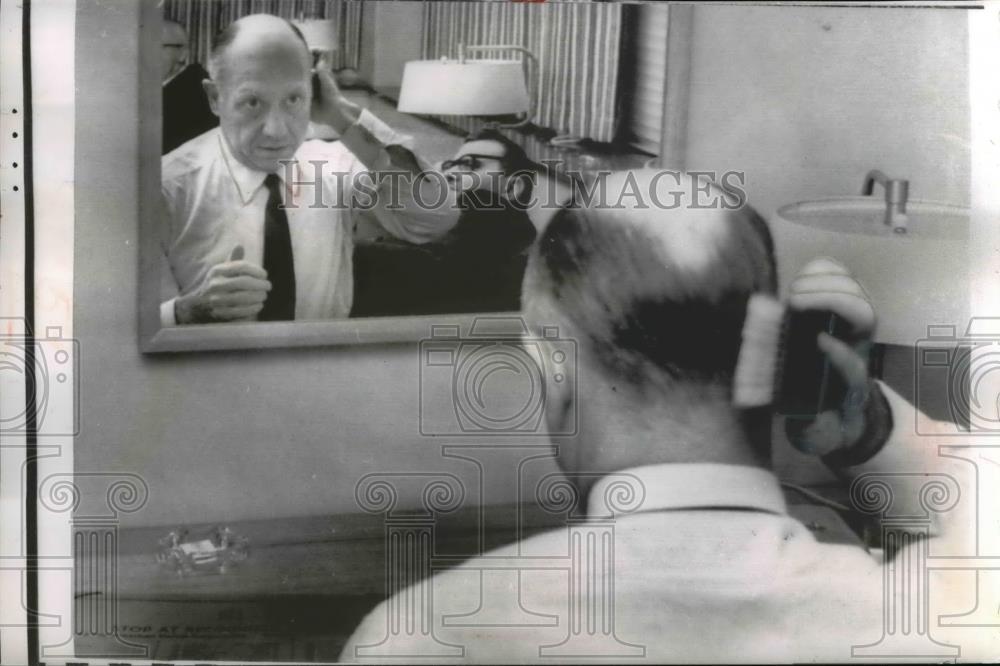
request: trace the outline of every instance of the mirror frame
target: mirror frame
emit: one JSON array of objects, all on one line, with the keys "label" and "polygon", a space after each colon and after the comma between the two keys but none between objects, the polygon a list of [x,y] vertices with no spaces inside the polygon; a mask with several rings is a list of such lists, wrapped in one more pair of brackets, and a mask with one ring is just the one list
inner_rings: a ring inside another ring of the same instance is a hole
[{"label": "mirror frame", "polygon": [[[160,94],[142,94],[146,91],[160,90],[158,49],[142,48],[147,44],[159,44],[163,17],[155,0],[140,0],[139,61],[139,198],[138,334],[140,352],[147,353],[323,346],[415,342],[428,336],[432,326],[445,320],[450,324],[460,324],[466,331],[478,317],[510,317],[520,315],[516,311],[363,318],[294,322],[209,324],[172,327],[161,327],[159,318],[160,278],[161,263],[154,229],[160,192],[160,164],[162,121],[162,99]],[[685,165],[694,7],[685,4],[669,7],[669,53],[664,75],[664,110],[659,167],[683,170]],[[147,155],[156,155],[158,159],[144,160]]]},{"label": "mirror frame", "polygon": [[432,327],[444,325],[457,326],[462,330],[470,330],[476,318],[518,318],[520,313],[512,311],[503,313],[444,314],[398,317],[376,317],[338,320],[318,320],[294,322],[261,322],[205,324],[160,328],[151,335],[140,338],[140,348],[143,353],[211,351],[309,347],[416,342],[431,337]]},{"label": "mirror frame", "polygon": [[138,215],[139,219],[138,316],[139,349],[142,353],[189,352],[416,342],[430,335],[432,326],[441,324],[458,325],[467,331],[477,317],[511,317],[520,315],[515,311],[500,313],[464,313],[390,317],[375,317],[285,322],[267,322],[225,323],[162,327],[159,320],[160,276],[161,265],[155,224],[160,193],[160,165],[162,122],[162,96],[144,93],[162,89],[159,80],[159,51],[143,45],[159,44],[163,17],[155,1],[145,0],[141,3],[138,41],[139,61],[138,101],[139,135]]}]

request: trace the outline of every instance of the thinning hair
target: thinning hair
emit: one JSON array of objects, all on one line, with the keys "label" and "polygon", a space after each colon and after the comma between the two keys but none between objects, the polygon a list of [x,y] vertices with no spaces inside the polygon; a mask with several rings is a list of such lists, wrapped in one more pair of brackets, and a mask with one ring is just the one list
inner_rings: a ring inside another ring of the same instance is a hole
[{"label": "thinning hair", "polygon": [[[218,80],[222,69],[223,59],[228,48],[236,39],[242,27],[243,23],[239,18],[218,32],[213,38],[207,68],[210,77],[214,80]],[[280,19],[288,26],[301,42],[305,50],[308,60],[312,62],[312,56],[305,38],[299,28],[286,19]]]},{"label": "thinning hair", "polygon": [[[752,292],[776,292],[777,274],[772,237],[764,220],[749,205],[733,210],[692,210],[690,206],[670,209],[652,207],[624,209],[604,206],[569,206],[555,215],[532,250],[525,277],[523,300],[530,311],[537,306],[552,311],[571,326],[579,344],[586,349],[612,379],[621,381],[641,392],[685,382],[729,388],[736,365],[747,301]],[[640,184],[649,184],[654,171],[631,172]]]}]

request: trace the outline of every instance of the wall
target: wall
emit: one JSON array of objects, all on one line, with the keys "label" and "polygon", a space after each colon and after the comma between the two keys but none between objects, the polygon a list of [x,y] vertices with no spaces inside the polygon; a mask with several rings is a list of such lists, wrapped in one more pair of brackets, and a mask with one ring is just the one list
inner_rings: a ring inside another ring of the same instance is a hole
[{"label": "wall", "polygon": [[[876,166],[895,178],[909,178],[911,198],[970,205],[970,137],[967,16],[965,11],[887,8],[758,7],[700,5],[695,10],[688,140],[688,168],[745,170],[751,203],[768,218],[785,203],[838,195],[859,194],[866,172]],[[815,248],[805,248],[798,228],[778,225],[775,229],[786,276],[797,270]]]},{"label": "wall", "polygon": [[[80,343],[81,431],[75,443],[76,471],[132,472],[142,475],[150,487],[150,501],[139,513],[123,516],[123,525],[150,525],[320,514],[358,510],[353,491],[358,478],[372,471],[448,471],[458,474],[473,495],[480,490],[475,464],[441,459],[439,441],[418,436],[419,376],[417,344],[175,355],[142,356],[137,349],[138,201],[137,48],[139,2],[79,0],[77,13],[76,237],[73,323]],[[523,451],[491,465],[484,487],[488,503],[514,502],[514,465]],[[556,470],[551,461],[531,465],[538,474]]]},{"label": "wall", "polygon": [[366,2],[363,6],[361,48],[359,71],[364,80],[377,89],[400,87],[405,62],[421,58],[422,22],[423,7],[421,2]]},{"label": "wall", "polygon": [[[419,368],[416,344],[144,357],[137,350],[138,191],[137,63],[138,3],[78,1],[74,323],[81,350],[81,431],[75,445],[77,471],[139,472],[150,486],[151,500],[141,512],[125,517],[125,524],[149,525],[317,514],[356,510],[354,483],[368,472],[405,470],[450,471],[461,475],[473,493],[480,489],[474,464],[440,459],[440,442],[418,436]],[[755,204],[768,214],[785,201],[857,190],[865,171],[873,165],[910,177],[920,197],[968,202],[967,95],[964,14],[923,10],[904,23],[896,10],[775,9],[701,6],[697,9],[689,150],[693,167],[747,169]],[[498,472],[483,484],[487,502],[512,501],[515,491],[513,463],[525,453],[516,449],[487,471]],[[555,470],[550,462],[532,464],[533,475]],[[840,41],[849,29],[853,39]]]}]

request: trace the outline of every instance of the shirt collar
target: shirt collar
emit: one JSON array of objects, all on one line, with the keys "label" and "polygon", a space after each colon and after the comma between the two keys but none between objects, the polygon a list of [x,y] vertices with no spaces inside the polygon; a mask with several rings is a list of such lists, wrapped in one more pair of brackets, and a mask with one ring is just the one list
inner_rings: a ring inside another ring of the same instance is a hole
[{"label": "shirt collar", "polygon": [[161,83],[164,87],[174,80],[178,76],[188,68],[186,66],[179,69],[172,74],[165,80]]},{"label": "shirt collar", "polygon": [[[248,204],[259,188],[263,185],[268,173],[254,169],[243,164],[233,155],[221,127],[217,135],[223,160],[244,204]],[[298,150],[293,157],[295,173],[295,178],[288,193],[297,197],[299,187],[298,183],[302,180],[299,171]],[[285,180],[285,169],[283,168],[274,173],[288,186]]]},{"label": "shirt collar", "polygon": [[762,511],[783,515],[787,513],[786,503],[778,479],[768,470],[751,466],[708,463],[685,463],[681,464],[659,464],[626,469],[604,476],[597,481],[589,492],[587,513],[589,517],[605,517],[633,512],[646,512],[667,510],[736,508]]}]

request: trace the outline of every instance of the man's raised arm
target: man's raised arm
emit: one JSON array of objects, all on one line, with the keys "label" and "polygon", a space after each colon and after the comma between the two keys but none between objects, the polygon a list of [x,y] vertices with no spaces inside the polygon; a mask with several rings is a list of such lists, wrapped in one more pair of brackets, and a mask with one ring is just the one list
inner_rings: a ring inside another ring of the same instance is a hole
[{"label": "man's raised arm", "polygon": [[418,158],[411,149],[411,138],[396,132],[368,111],[344,97],[331,74],[323,69],[315,74],[318,83],[318,97],[313,100],[313,121],[331,126],[340,134],[342,143],[357,157],[360,167],[354,175],[357,187],[361,193],[361,205],[372,210],[381,225],[394,236],[413,243],[421,244],[440,238],[456,224],[460,213],[454,192],[448,185],[443,175]]}]

